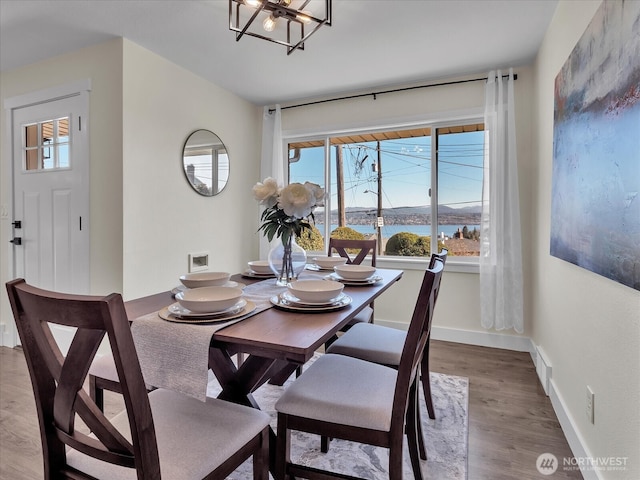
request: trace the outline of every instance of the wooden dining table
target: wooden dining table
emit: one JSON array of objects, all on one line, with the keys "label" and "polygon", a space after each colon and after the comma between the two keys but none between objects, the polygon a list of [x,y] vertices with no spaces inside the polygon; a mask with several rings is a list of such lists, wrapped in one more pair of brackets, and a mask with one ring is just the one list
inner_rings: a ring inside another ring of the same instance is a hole
[{"label": "wooden dining table", "polygon": [[[271,379],[280,377],[279,382],[284,382],[283,373],[287,376],[299,366],[309,361],[320,347],[353,319],[355,315],[402,278],[403,270],[377,269],[377,274],[382,278],[377,283],[369,285],[345,286],[344,291],[352,300],[349,305],[337,310],[317,312],[299,311],[288,311],[275,307],[263,310],[256,314],[214,332],[211,337],[208,349],[208,367],[212,370],[222,389],[218,398],[260,409],[251,393]],[[175,302],[173,294],[168,291],[124,302],[128,317],[135,325],[136,319],[150,316]],[[270,471],[274,472],[276,433],[270,429]],[[256,283],[255,279],[234,275],[231,280],[247,283]],[[261,282],[275,282],[272,278]],[[180,328],[181,324],[175,324],[175,328]],[[317,271],[313,278],[318,278]]]},{"label": "wooden dining table", "polygon": [[[237,403],[259,408],[251,393],[289,366],[299,366],[309,361],[317,350],[351,320],[360,311],[402,278],[403,270],[376,269],[381,281],[371,285],[345,286],[344,293],[352,298],[351,304],[338,310],[317,312],[297,311],[288,311],[275,307],[263,311],[213,333],[210,343],[208,364],[222,388],[219,398]],[[134,322],[138,318],[160,310],[175,302],[172,292],[168,291],[124,302],[129,319]],[[246,283],[255,283],[255,279],[235,275],[231,278]],[[234,361],[233,357],[238,354],[244,358],[242,362]],[[262,282],[274,282],[273,278],[267,279]]]}]

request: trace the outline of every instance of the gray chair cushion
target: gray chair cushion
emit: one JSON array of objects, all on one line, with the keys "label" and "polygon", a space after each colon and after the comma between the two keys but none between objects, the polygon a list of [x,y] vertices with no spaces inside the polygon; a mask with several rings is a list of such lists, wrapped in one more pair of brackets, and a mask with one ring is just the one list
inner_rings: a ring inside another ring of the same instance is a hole
[{"label": "gray chair cushion", "polygon": [[92,363],[89,370],[89,374],[98,377],[117,382],[119,382],[119,380],[116,368],[112,354],[108,354],[100,357],[96,357]]},{"label": "gray chair cushion", "polygon": [[[149,394],[157,440],[162,478],[174,480],[203,478],[265,428],[269,423],[270,417],[262,411],[223,401],[209,398],[204,402],[172,391],[160,389]],[[94,459],[72,449],[68,455],[69,464],[98,478],[113,480],[126,479],[137,480],[135,469],[108,464]],[[128,420],[126,412],[121,412],[111,422],[130,440]]]},{"label": "gray chair cushion", "polygon": [[376,324],[363,323],[352,326],[347,332],[342,335],[328,348],[327,353],[340,354],[384,365],[397,367],[399,364],[406,337],[406,332],[401,330],[382,326]]},{"label": "gray chair cushion", "polygon": [[274,408],[279,412],[334,423],[386,431],[390,429],[392,409],[397,372],[391,368],[340,355],[325,354],[317,360],[298,378],[291,384],[276,403]]}]

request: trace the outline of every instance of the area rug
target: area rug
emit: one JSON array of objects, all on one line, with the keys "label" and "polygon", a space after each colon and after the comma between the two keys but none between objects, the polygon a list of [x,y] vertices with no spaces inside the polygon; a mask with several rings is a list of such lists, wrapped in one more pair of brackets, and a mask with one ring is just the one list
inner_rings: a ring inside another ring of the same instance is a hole
[{"label": "area rug", "polygon": [[[448,480],[463,480],[467,478],[468,420],[468,378],[431,373],[432,394],[436,416],[435,420],[429,420],[421,389],[421,410],[428,460],[422,462],[423,479]],[[388,479],[388,449],[335,439],[331,441],[329,452],[325,454],[320,451],[320,436],[299,432],[291,432],[291,455],[293,462],[372,480]],[[276,415],[274,404],[288,384],[295,380],[294,375],[281,387],[267,384],[261,387],[254,393],[254,397],[263,410],[272,416],[271,426],[276,430]],[[247,480],[252,478],[252,461],[247,461],[228,478],[235,480]],[[407,446],[405,440],[404,451],[404,466],[403,479],[409,479],[413,477]],[[218,383],[210,374],[207,396],[215,397],[220,390]]]}]

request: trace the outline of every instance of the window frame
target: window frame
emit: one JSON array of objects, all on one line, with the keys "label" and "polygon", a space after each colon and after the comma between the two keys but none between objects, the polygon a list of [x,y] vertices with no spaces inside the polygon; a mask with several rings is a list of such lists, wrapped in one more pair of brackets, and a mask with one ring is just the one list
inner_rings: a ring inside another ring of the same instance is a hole
[{"label": "window frame", "polygon": [[[350,125],[320,127],[316,129],[292,130],[282,130],[282,138],[283,158],[287,180],[289,182],[289,144],[307,141],[324,141],[324,176],[325,188],[330,188],[331,180],[332,163],[330,159],[330,138],[358,134],[418,128],[430,128],[431,134],[431,216],[432,220],[431,229],[431,251],[437,251],[437,233],[433,235],[433,219],[437,222],[437,188],[438,182],[437,133],[438,129],[464,124],[479,123],[484,123],[484,108],[478,107],[469,109],[454,111],[448,111],[405,119],[389,119]],[[378,256],[377,263],[384,268],[397,268],[409,270],[423,270],[429,262],[429,258],[387,256],[383,254]],[[447,271],[463,273],[479,273],[479,257],[450,256],[447,261]],[[324,225],[325,252],[327,247],[330,233],[330,208],[324,208]],[[326,197],[330,198],[331,192],[327,191]]]}]

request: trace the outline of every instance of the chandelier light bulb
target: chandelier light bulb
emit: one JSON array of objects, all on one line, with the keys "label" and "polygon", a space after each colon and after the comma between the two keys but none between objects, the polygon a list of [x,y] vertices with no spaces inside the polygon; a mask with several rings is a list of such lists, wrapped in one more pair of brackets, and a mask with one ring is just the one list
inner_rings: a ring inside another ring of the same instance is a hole
[{"label": "chandelier light bulb", "polygon": [[310,24],[311,22],[311,12],[307,11],[301,11],[296,15],[296,19],[302,23],[306,24]]},{"label": "chandelier light bulb", "polygon": [[277,19],[272,15],[268,15],[263,22],[263,26],[264,30],[268,32],[272,32],[275,28]]},{"label": "chandelier light bulb", "polygon": [[261,1],[259,0],[245,0],[245,4],[248,6],[256,8],[260,6],[261,5]]}]

